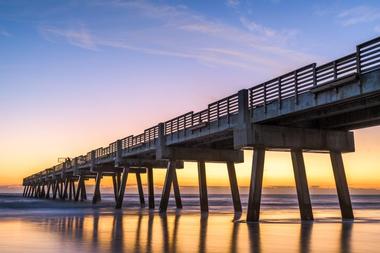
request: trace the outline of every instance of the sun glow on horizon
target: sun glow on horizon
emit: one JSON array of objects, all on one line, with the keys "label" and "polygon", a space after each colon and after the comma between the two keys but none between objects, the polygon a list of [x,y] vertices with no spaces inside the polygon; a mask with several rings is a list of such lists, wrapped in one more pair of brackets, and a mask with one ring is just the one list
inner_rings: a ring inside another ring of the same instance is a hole
[{"label": "sun glow on horizon", "polygon": [[[348,183],[351,188],[379,188],[380,170],[377,165],[380,164],[380,157],[377,155],[378,151],[376,138],[378,127],[355,131],[356,152],[343,155],[345,167]],[[10,155],[5,164],[1,164],[2,169],[6,166],[15,166],[11,173],[7,173],[1,170],[0,185],[19,185],[24,177],[51,165],[54,164],[54,153],[58,151],[48,148],[41,148],[33,154],[33,152],[19,161],[13,159]],[[291,160],[289,152],[278,152],[268,151],[265,158],[264,177],[263,181],[264,187],[294,187],[295,184]],[[334,188],[335,184],[329,154],[320,154],[304,153],[304,157],[309,187],[321,187]],[[208,186],[229,186],[226,164],[222,163],[206,163],[206,173]],[[181,186],[198,186],[197,169],[197,164],[194,162],[185,162],[185,168],[178,170],[177,174]],[[251,166],[253,151],[246,150],[245,153],[245,159],[244,163],[235,165],[239,186],[244,187],[249,186],[251,173]],[[165,169],[154,169],[155,186],[162,186],[166,171]],[[111,186],[111,181],[106,179],[102,184],[104,186]],[[135,180],[132,175],[128,180],[128,184],[135,184]],[[146,184],[146,179],[143,175],[143,183]],[[43,160],[39,160],[41,156],[46,158]],[[28,164],[35,164],[29,168]],[[90,180],[89,185],[94,184]]]}]

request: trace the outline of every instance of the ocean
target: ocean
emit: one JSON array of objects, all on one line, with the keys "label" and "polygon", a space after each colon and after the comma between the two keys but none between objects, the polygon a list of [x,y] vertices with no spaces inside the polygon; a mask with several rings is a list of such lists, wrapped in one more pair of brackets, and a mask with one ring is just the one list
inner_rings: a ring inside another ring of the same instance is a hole
[{"label": "ocean", "polygon": [[[113,209],[114,201],[112,194],[102,194],[102,202],[93,206],[90,200],[76,203],[69,201],[32,199],[22,198],[20,194],[0,194],[0,253],[15,252],[186,252],[380,252],[380,195],[351,195],[356,219],[352,221],[342,221],[336,195],[312,195],[313,207],[315,222],[300,222],[296,194],[264,194],[262,199],[261,218],[260,223],[245,223],[245,214],[234,215],[230,194],[209,194],[210,213],[206,215],[199,212],[199,200],[197,194],[182,194],[183,210],[176,210],[173,199],[171,199],[167,214],[163,215],[158,212],[139,207],[139,197],[135,194],[126,194],[124,207],[121,211]],[[246,210],[248,194],[241,194],[243,209]],[[156,195],[156,208],[159,203],[159,195]]]}]

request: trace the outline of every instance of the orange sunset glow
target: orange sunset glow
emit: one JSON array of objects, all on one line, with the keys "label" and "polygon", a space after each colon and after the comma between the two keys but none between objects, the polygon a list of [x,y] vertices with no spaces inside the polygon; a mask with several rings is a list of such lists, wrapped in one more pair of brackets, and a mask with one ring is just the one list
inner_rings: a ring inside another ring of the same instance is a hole
[{"label": "orange sunset glow", "polygon": [[[35,138],[44,138],[43,140],[31,139],[27,136],[23,136],[23,141],[31,145],[25,149],[19,151],[25,159],[18,159],[19,153],[12,151],[18,149],[15,140],[10,141],[7,145],[2,146],[1,168],[7,168],[7,171],[1,170],[0,185],[19,185],[22,177],[37,171],[42,168],[47,168],[55,164],[58,157],[73,156],[84,153],[96,145],[101,146],[106,141],[98,135],[100,140],[95,142],[94,138],[91,137],[83,138],[79,144],[74,146],[70,136],[61,137],[53,139],[53,136],[47,138],[46,133],[42,133]],[[378,127],[355,131],[356,152],[345,154],[344,159],[347,176],[350,187],[357,188],[378,189],[380,180],[380,170],[378,165],[380,161],[378,142],[377,140],[380,136]],[[294,178],[290,156],[289,152],[268,152],[266,158],[264,176],[264,187],[273,186],[294,186]],[[334,180],[330,161],[330,157],[326,154],[305,154],[305,161],[308,180],[310,186],[329,187],[334,187]],[[207,181],[210,186],[229,186],[226,164],[207,163]],[[184,170],[179,171],[178,176],[182,186],[198,186],[196,164],[191,162],[186,162]],[[245,162],[237,165],[237,173],[238,181],[240,186],[249,186],[252,151],[247,150],[245,153]],[[164,170],[159,170],[155,172],[157,177],[156,181],[158,185],[162,185],[165,174]],[[111,186],[110,180],[104,182],[104,186]],[[120,131],[119,136],[122,136],[121,127],[114,127]],[[56,143],[60,143],[59,148],[52,148]],[[130,184],[135,184],[133,176],[130,181]],[[96,132],[88,134],[96,137]],[[115,133],[115,139],[119,137]],[[90,141],[95,144],[89,145]],[[7,173],[8,170],[14,173]],[[64,126],[61,129],[63,132]]]}]

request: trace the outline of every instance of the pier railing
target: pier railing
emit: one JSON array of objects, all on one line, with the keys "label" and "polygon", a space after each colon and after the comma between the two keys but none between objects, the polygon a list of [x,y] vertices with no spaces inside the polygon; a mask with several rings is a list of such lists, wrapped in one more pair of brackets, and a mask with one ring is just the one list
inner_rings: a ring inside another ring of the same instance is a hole
[{"label": "pier railing", "polygon": [[316,64],[311,64],[291,72],[255,86],[249,89],[250,103],[251,108],[262,106],[277,100],[282,100],[291,97],[295,97],[317,86],[325,85],[346,77],[372,71],[380,67],[380,37],[364,43],[357,46],[356,52],[317,67]]},{"label": "pier railing", "polygon": [[[288,98],[295,97],[297,102],[298,96],[315,88],[332,83],[348,77],[372,71],[380,68],[380,37],[379,37],[356,46],[356,52],[317,67],[315,63],[310,64],[268,81],[254,86],[248,90],[249,102],[248,100],[250,110],[265,105],[274,101],[281,101]],[[232,115],[239,113],[238,102],[238,93],[232,95],[212,103],[208,105],[208,108],[199,112],[189,112],[164,122],[164,135],[170,136],[184,130],[194,128],[207,128],[211,122],[219,122],[222,118],[228,121]],[[134,136],[132,135],[121,139],[122,147],[122,151],[126,152],[143,146],[154,147],[158,138],[158,127],[157,125],[147,129],[141,134]],[[115,157],[117,152],[117,140],[106,147],[102,147],[95,150],[95,159],[101,159]],[[80,166],[92,160],[92,151],[75,159]],[[53,167],[54,171],[62,170],[62,164]]]}]

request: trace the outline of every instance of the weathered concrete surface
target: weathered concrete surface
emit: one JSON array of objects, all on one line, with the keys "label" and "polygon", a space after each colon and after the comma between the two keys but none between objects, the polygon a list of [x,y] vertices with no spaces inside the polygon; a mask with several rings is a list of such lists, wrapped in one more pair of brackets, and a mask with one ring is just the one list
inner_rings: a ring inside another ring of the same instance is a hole
[{"label": "weathered concrete surface", "polygon": [[[307,151],[328,151],[353,152],[355,151],[353,132],[343,131],[336,131],[316,129],[296,128],[267,125],[261,125],[253,124],[251,129],[240,129],[234,132],[235,148],[252,147],[264,147],[268,149],[299,149]],[[251,131],[250,135],[244,132],[244,131]],[[247,136],[251,137],[250,139],[246,138]]]},{"label": "weathered concrete surface", "polygon": [[221,162],[232,161],[230,162],[240,163],[244,162],[244,156],[243,151],[239,150],[230,150],[199,148],[193,148],[171,147],[167,147],[162,151],[160,153],[161,157],[158,159],[170,159],[174,160],[195,161]]}]

